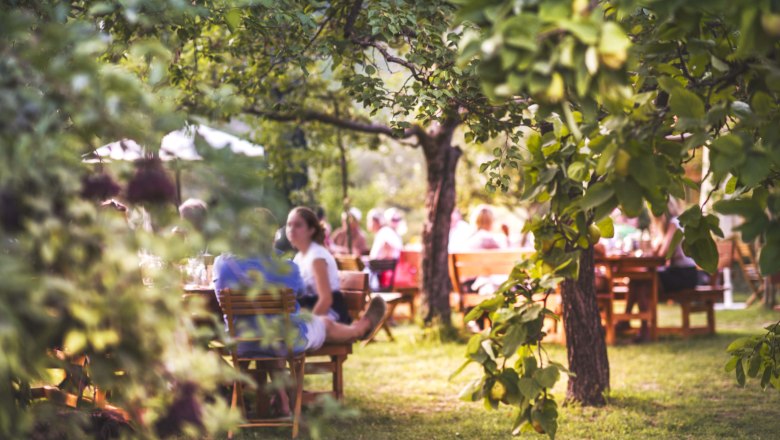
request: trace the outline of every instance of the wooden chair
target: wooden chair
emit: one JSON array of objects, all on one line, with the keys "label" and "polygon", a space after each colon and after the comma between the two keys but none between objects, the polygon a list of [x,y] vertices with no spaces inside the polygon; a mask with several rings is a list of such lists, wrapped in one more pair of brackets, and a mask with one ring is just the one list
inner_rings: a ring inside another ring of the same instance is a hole
[{"label": "wooden chair", "polygon": [[[387,305],[387,312],[370,336],[363,342],[364,346],[373,341],[375,337],[380,330],[384,330],[389,337],[390,341],[394,341],[394,337],[388,323],[388,319],[393,316],[396,306],[402,302],[404,298],[402,294],[394,291],[396,271],[398,260],[394,259],[379,259],[368,261],[368,268],[372,275],[376,277],[378,286],[378,290],[371,294],[372,298],[377,296],[382,298]],[[386,285],[382,285],[381,278],[384,272],[390,272],[390,277],[389,281]]]},{"label": "wooden chair", "polygon": [[741,271],[742,275],[752,292],[750,297],[746,300],[746,305],[750,305],[754,302],[762,297],[764,292],[764,281],[757,264],[755,254],[751,245],[742,241],[736,236],[732,238],[733,248],[733,252]]},{"label": "wooden chair", "polygon": [[354,255],[344,254],[338,254],[333,256],[335,257],[337,265],[339,271],[357,271],[359,272],[364,270],[364,264],[360,257]]},{"label": "wooden chair", "polygon": [[[680,305],[682,314],[682,325],[678,327],[658,327],[659,334],[670,334],[679,335],[686,339],[695,334],[706,334],[711,335],[716,333],[714,307],[716,303],[723,301],[725,288],[722,277],[723,269],[728,268],[733,264],[734,246],[734,240],[725,240],[717,243],[719,255],[719,259],[716,273],[711,275],[711,282],[709,286],[697,286],[692,289],[669,293],[661,292],[658,300],[673,302]],[[691,327],[690,322],[691,313],[706,313],[707,325],[702,327]]]},{"label": "wooden chair", "polygon": [[[344,385],[343,364],[352,352],[352,344],[339,344],[327,343],[319,349],[307,352],[307,359],[304,370],[306,375],[331,373],[332,377],[332,390],[325,392],[306,392],[303,399],[305,404],[314,402],[319,395],[329,394],[338,400],[342,400],[344,395],[343,387]],[[355,271],[339,271],[340,289],[345,298],[350,316],[355,320],[359,319],[368,302],[370,290],[367,273]]]},{"label": "wooden chair", "polygon": [[[228,334],[234,342],[252,342],[267,346],[277,347],[281,344],[284,348],[284,355],[239,355],[235,347],[229,349],[233,367],[238,370],[247,373],[253,372],[258,380],[257,407],[258,413],[253,419],[248,416],[244,400],[244,384],[239,380],[234,381],[231,403],[231,409],[239,407],[246,421],[238,426],[243,428],[258,427],[279,427],[288,426],[292,427],[292,438],[298,437],[302,400],[305,354],[294,354],[291,336],[296,331],[289,316],[296,310],[296,299],[291,289],[284,289],[277,293],[271,292],[263,292],[253,295],[243,291],[233,291],[225,288],[217,293],[219,303],[226,318],[228,327]],[[262,402],[266,376],[276,370],[276,365],[282,361],[286,362],[290,370],[295,386],[295,395],[292,419],[263,417],[259,410],[264,406]],[[263,316],[277,320],[281,325],[279,336],[264,335],[250,335],[240,334],[234,321],[238,317],[258,317]],[[255,363],[255,370],[249,370],[251,363]],[[232,439],[232,431],[227,436]]]}]

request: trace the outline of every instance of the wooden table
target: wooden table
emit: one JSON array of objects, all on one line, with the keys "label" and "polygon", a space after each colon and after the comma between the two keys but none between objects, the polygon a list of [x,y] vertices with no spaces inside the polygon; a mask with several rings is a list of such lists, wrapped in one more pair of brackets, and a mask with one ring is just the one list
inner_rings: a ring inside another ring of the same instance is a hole
[{"label": "wooden table", "polygon": [[[649,321],[650,340],[657,341],[657,310],[659,289],[658,268],[665,265],[665,258],[651,255],[630,255],[609,255],[595,258],[595,264],[607,267],[608,287],[608,298],[604,297],[604,304],[607,308],[605,320],[607,344],[613,344],[616,339],[616,325],[620,322],[636,319]],[[616,313],[612,310],[615,297],[615,278],[625,278],[633,280],[645,280],[651,283],[651,294],[649,299],[648,310],[637,313],[628,312],[624,313]]]}]

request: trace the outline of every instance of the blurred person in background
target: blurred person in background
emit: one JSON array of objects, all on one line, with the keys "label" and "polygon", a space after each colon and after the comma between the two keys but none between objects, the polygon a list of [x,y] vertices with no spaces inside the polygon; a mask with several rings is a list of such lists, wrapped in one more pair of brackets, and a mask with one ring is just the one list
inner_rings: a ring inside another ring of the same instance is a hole
[{"label": "blurred person in background", "polygon": [[395,231],[399,237],[399,239],[408,232],[408,227],[404,219],[403,213],[401,210],[394,208],[388,208],[384,213],[385,223]]},{"label": "blurred person in background", "polygon": [[503,234],[497,234],[493,232],[493,227],[495,215],[492,208],[487,205],[480,205],[475,210],[473,217],[473,222],[476,230],[469,238],[466,243],[466,248],[472,250],[480,250],[501,249],[507,247],[506,238]]},{"label": "blurred person in background", "polygon": [[[394,228],[385,224],[386,217],[381,209],[374,208],[368,214],[368,221],[370,230],[374,235],[374,239],[369,254],[369,258],[373,260],[384,259],[398,259],[403,248],[403,242],[400,236]],[[398,223],[402,218],[399,213]]]},{"label": "blurred person in background", "polygon": [[[360,225],[362,218],[362,212],[357,208],[353,207],[349,209],[349,214],[342,213],[342,226],[334,231],[331,237],[331,244],[330,248],[333,252],[338,254],[361,255],[367,254],[369,250],[365,234]],[[348,240],[351,239],[351,249],[349,246]],[[349,239],[347,233],[349,227]]]},{"label": "blurred person in background", "polygon": [[456,206],[451,215],[451,221],[449,235],[449,242],[448,249],[450,253],[457,252],[461,250],[465,250],[468,241],[475,231],[473,227],[468,222],[464,221],[460,211]]}]

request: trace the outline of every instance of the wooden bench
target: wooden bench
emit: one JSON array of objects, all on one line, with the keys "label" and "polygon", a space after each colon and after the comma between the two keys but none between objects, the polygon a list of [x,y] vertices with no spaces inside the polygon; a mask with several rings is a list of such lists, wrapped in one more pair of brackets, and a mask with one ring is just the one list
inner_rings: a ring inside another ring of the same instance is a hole
[{"label": "wooden bench", "polygon": [[[732,267],[735,248],[734,240],[725,240],[717,243],[719,259],[716,273],[711,275],[711,284],[707,286],[697,286],[692,289],[668,293],[659,292],[659,301],[673,302],[680,305],[682,314],[682,323],[680,327],[658,327],[659,334],[670,334],[679,335],[686,339],[693,335],[704,334],[711,335],[716,333],[714,307],[716,303],[723,302],[725,288],[722,284],[723,269]],[[691,327],[690,318],[691,313],[706,313],[707,322],[705,326]]]},{"label": "wooden bench", "polygon": [[[656,330],[662,335],[674,334],[679,335],[686,339],[692,335],[699,334],[716,334],[714,307],[715,303],[722,302],[725,288],[718,286],[697,286],[696,288],[675,292],[669,294],[661,293],[658,298],[662,301],[671,301],[680,305],[682,314],[682,325],[679,327],[660,327]],[[693,313],[702,313],[706,313],[707,321],[706,326],[700,327],[692,327],[690,323],[690,315]]]},{"label": "wooden bench", "polygon": [[[320,348],[306,353],[306,362],[304,368],[304,375],[323,374],[332,374],[332,384],[331,391],[317,392],[305,392],[303,398],[303,404],[314,402],[321,394],[329,394],[339,401],[343,399],[344,391],[343,363],[352,352],[352,344],[337,344],[327,343]],[[368,274],[356,271],[339,271],[340,289],[345,298],[350,315],[354,321],[359,319],[366,306],[369,296]]]},{"label": "wooden bench", "polygon": [[515,250],[511,251],[503,250],[491,250],[487,251],[458,252],[449,254],[449,272],[453,290],[450,299],[451,306],[456,310],[462,313],[469,309],[474,307],[490,297],[467,291],[464,287],[464,283],[481,276],[505,275],[508,277],[517,262],[526,255],[522,252]]},{"label": "wooden bench", "polygon": [[[467,292],[462,284],[470,279],[482,276],[503,275],[508,276],[518,262],[529,256],[531,252],[523,251],[517,250],[490,250],[453,253],[449,255],[449,271],[453,289],[450,299],[451,306],[462,313],[491,297],[472,292]],[[547,334],[546,341],[561,343],[565,342],[565,334],[561,321],[550,318],[546,320],[544,330]],[[547,308],[553,311],[560,316],[562,312],[561,296],[557,294],[547,298]],[[534,298],[534,300],[542,300],[542,298]]]}]

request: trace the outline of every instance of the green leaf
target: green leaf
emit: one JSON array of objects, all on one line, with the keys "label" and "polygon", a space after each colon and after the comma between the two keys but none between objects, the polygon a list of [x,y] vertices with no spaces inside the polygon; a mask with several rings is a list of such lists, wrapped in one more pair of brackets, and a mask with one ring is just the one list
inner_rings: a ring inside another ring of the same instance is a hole
[{"label": "green leaf", "polygon": [[642,188],[637,184],[635,180],[629,177],[613,186],[618,200],[625,214],[631,217],[639,216],[643,208],[643,197]]},{"label": "green leaf", "polygon": [[86,335],[83,331],[79,330],[70,330],[67,334],[64,340],[63,348],[67,354],[74,355],[81,353],[84,348],[86,348],[87,343],[87,339]]},{"label": "green leaf", "polygon": [[698,205],[694,205],[679,215],[678,219],[680,223],[683,227],[697,227],[702,219],[702,213],[701,209]]},{"label": "green leaf", "polygon": [[554,361],[550,361],[550,365],[552,365],[559,369],[560,372],[565,374],[571,377],[576,377],[576,375],[570,371],[562,364]]},{"label": "green leaf", "polygon": [[736,368],[737,362],[741,359],[737,356],[732,356],[728,362],[726,364],[724,368],[727,373],[735,370]]},{"label": "green leaf", "polygon": [[560,377],[560,372],[558,368],[554,366],[549,366],[542,369],[535,371],[533,375],[534,379],[543,387],[548,389],[553,387]]},{"label": "green leaf", "polygon": [[554,440],[557,429],[557,406],[553,400],[549,399],[545,399],[540,405],[534,407],[531,414],[532,421],[543,429],[550,439]]},{"label": "green leaf", "polygon": [[631,45],[631,41],[621,27],[615,21],[607,21],[603,26],[598,48],[599,52],[602,56],[602,60],[604,64],[613,69],[618,69],[623,65],[627,58],[627,54],[628,50]]},{"label": "green leaf", "polygon": [[682,244],[684,253],[694,259],[696,263],[709,273],[716,273],[719,256],[716,245],[708,230],[704,236],[699,236],[694,242],[688,242],[688,235],[697,232],[686,228],[685,233],[685,237]]},{"label": "green leaf", "polygon": [[615,233],[613,221],[611,217],[605,217],[596,223],[597,226],[603,238],[613,238]]},{"label": "green leaf", "polygon": [[711,57],[710,61],[713,67],[714,68],[719,71],[724,72],[728,71],[730,67],[727,63],[721,60],[712,54]]},{"label": "green leaf", "polygon": [[760,271],[764,275],[771,275],[780,272],[780,246],[775,242],[771,242],[766,244],[760,249],[759,260]]},{"label": "green leaf", "polygon": [[757,349],[752,355],[749,359],[747,375],[752,378],[758,377],[757,376],[761,367],[762,359]]},{"label": "green leaf", "polygon": [[763,390],[767,390],[766,389],[770,382],[772,375],[772,368],[766,367],[763,372],[760,383]]},{"label": "green leaf", "polygon": [[467,357],[476,362],[481,364],[488,358],[487,353],[482,349],[481,344],[483,336],[479,334],[474,334],[470,339],[467,345],[466,349],[466,353]]},{"label": "green leaf", "polygon": [[470,382],[463,388],[459,394],[459,399],[468,402],[472,402],[480,400],[483,396],[483,392],[484,378],[479,378],[481,379],[476,379]]},{"label": "green leaf", "polygon": [[677,90],[682,88],[682,85],[678,81],[673,78],[669,76],[660,76],[657,80],[660,88],[670,94]]},{"label": "green leaf", "polygon": [[771,161],[763,155],[755,154],[749,154],[746,159],[745,163],[741,166],[739,170],[740,179],[746,186],[750,187],[755,186],[767,178],[771,170]]},{"label": "green leaf", "polygon": [[667,260],[671,259],[678,246],[683,239],[684,235],[683,230],[677,229],[674,234],[668,250],[665,256]]},{"label": "green leaf", "polygon": [[477,306],[470,310],[468,314],[464,317],[464,322],[470,322],[475,320],[481,317],[485,312],[481,307]]},{"label": "green leaf", "polygon": [[238,28],[240,26],[242,18],[241,9],[237,8],[230,8],[225,14],[224,19],[225,17],[225,22],[231,32],[235,32]]},{"label": "green leaf", "polygon": [[615,193],[615,192],[612,186],[604,182],[598,182],[588,188],[579,203],[581,209],[585,210],[592,209],[608,201]]},{"label": "green leaf", "polygon": [[472,361],[470,360],[466,360],[463,364],[448,377],[448,381],[451,381],[461,373]]},{"label": "green leaf", "polygon": [[522,377],[518,379],[518,388],[521,394],[527,399],[532,400],[536,398],[542,391],[542,387],[532,378],[526,377]]},{"label": "green leaf", "polygon": [[744,387],[746,379],[744,370],[742,362],[742,358],[737,362],[736,369],[736,379],[739,386]]},{"label": "green leaf", "polygon": [[537,370],[537,362],[534,356],[528,356],[523,359],[523,369],[524,375],[529,376],[533,374],[533,372]]},{"label": "green leaf", "polygon": [[724,189],[725,193],[729,195],[733,194],[736,190],[736,188],[738,180],[735,176],[730,176],[730,177],[727,182]]},{"label": "green leaf", "polygon": [[568,166],[567,170],[567,174],[570,179],[582,182],[587,181],[589,178],[587,167],[583,162],[573,162]]},{"label": "green leaf", "polygon": [[515,354],[518,348],[525,340],[527,336],[527,331],[525,325],[514,323],[509,328],[505,334],[502,341],[503,343],[502,352],[504,356],[508,358]]},{"label": "green leaf", "polygon": [[751,100],[752,107],[758,115],[765,116],[772,112],[773,108],[777,106],[773,98],[766,93],[762,91],[757,91],[753,96]]},{"label": "green leaf", "polygon": [[570,32],[582,42],[583,44],[590,45],[596,44],[598,40],[598,27],[594,24],[590,22],[585,22],[566,20],[561,20],[558,22],[560,27]]},{"label": "green leaf", "polygon": [[675,90],[671,93],[670,106],[673,113],[679,117],[683,118],[700,119],[705,116],[705,110],[703,101],[699,96],[694,93],[682,88],[680,88]]}]

